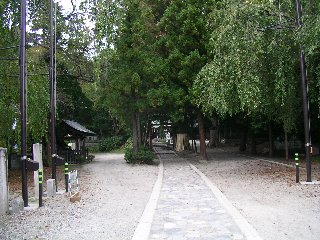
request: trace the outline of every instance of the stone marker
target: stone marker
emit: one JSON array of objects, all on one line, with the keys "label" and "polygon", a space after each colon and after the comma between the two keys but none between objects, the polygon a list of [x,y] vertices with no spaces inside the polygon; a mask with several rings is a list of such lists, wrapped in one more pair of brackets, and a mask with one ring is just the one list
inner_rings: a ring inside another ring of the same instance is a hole
[{"label": "stone marker", "polygon": [[7,213],[9,209],[8,196],[9,196],[8,191],[8,170],[7,172],[8,167],[8,163],[6,153],[6,149],[2,148],[0,148],[0,215],[6,214]]},{"label": "stone marker", "polygon": [[56,188],[55,179],[48,179],[47,182],[47,197],[55,197],[56,193]]},{"label": "stone marker", "polygon": [[[42,145],[38,143],[34,144],[33,145],[33,160],[37,162],[39,162],[39,169],[43,170],[42,153]],[[34,171],[34,179],[35,199],[39,199],[39,185],[38,180],[39,182],[38,175],[38,171]]]},{"label": "stone marker", "polygon": [[24,210],[24,202],[22,198],[20,197],[15,198],[12,202],[12,213],[18,213]]},{"label": "stone marker", "polygon": [[78,174],[77,170],[75,170],[68,173],[68,191],[70,195],[74,195],[72,194],[79,192],[78,175]]}]

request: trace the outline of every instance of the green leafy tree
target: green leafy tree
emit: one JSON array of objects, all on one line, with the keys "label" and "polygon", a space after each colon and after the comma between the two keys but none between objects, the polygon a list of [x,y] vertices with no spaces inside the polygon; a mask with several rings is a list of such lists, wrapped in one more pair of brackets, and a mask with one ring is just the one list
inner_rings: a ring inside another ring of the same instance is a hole
[{"label": "green leafy tree", "polygon": [[95,31],[97,52],[98,54],[95,58],[95,77],[100,80],[99,87],[100,98],[98,102],[105,102],[109,110],[112,117],[117,119],[123,124],[131,127],[133,138],[133,146],[135,152],[139,150],[142,140],[141,122],[146,119],[151,109],[148,98],[148,90],[153,88],[153,80],[154,38],[154,31],[155,25],[153,13],[147,1],[112,1],[107,4],[103,4],[99,1],[95,4],[89,1],[87,5],[97,7],[93,11],[93,16],[96,22]]},{"label": "green leafy tree", "polygon": [[[18,58],[18,48],[7,48],[10,47],[19,45],[19,40],[18,36],[19,32],[19,27],[20,13],[19,4],[15,1],[11,1],[1,1],[0,6],[0,36],[1,34],[0,43],[0,86],[0,108],[1,112],[0,123],[0,145],[9,148],[11,144],[19,140],[20,125],[19,124],[20,109],[19,100],[19,66],[17,60],[10,61],[11,58],[16,59]],[[16,130],[13,130],[14,126],[16,126]]]},{"label": "green leafy tree", "polygon": [[212,12],[210,23],[213,29],[209,43],[210,55],[209,63],[204,67],[198,75],[193,88],[196,103],[208,114],[217,113],[222,117],[236,115],[240,113],[253,121],[261,121],[261,117],[255,118],[255,116],[262,116],[269,121],[282,122],[286,132],[293,131],[296,122],[297,92],[298,87],[296,73],[297,60],[295,56],[297,49],[294,39],[294,32],[286,27],[292,27],[293,10],[288,2],[283,2],[281,7],[272,1],[253,1],[239,2],[230,0],[223,2]]},{"label": "green leafy tree", "polygon": [[209,26],[207,20],[209,15],[216,4],[216,1],[210,0],[206,0],[188,1],[170,1],[160,21],[161,36],[159,40],[159,44],[162,49],[161,53],[163,60],[162,69],[164,80],[170,93],[168,95],[169,101],[174,102],[174,108],[171,115],[172,120],[183,128],[190,126],[188,119],[193,119],[192,115],[196,115],[198,120],[200,137],[200,154],[202,158],[206,158],[205,139],[204,133],[203,118],[201,111],[194,106],[191,100],[192,94],[192,87],[198,73],[207,62],[208,53],[207,46],[210,36]]}]

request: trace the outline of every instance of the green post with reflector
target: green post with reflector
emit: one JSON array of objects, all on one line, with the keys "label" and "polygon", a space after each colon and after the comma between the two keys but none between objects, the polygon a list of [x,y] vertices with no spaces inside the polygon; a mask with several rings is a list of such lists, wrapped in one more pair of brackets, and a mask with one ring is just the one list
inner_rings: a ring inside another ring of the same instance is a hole
[{"label": "green post with reflector", "polygon": [[65,166],[64,171],[65,169],[64,173],[65,171],[65,184],[66,192],[68,192],[68,173],[69,171],[68,164],[66,161]]},{"label": "green post with reflector", "polygon": [[42,169],[38,169],[38,175],[39,191],[39,207],[42,207],[43,205],[43,198],[42,200],[43,194],[43,171]]},{"label": "green post with reflector", "polygon": [[299,161],[299,157],[298,153],[295,153],[295,159],[296,173],[296,183],[299,183],[299,165],[300,165]]}]

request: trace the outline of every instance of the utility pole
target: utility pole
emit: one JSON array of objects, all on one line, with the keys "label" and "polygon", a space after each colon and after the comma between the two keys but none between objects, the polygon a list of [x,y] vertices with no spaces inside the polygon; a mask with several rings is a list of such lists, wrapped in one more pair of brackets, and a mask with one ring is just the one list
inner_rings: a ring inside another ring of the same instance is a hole
[{"label": "utility pole", "polygon": [[54,14],[53,10],[54,6],[53,0],[50,0],[50,65],[49,70],[50,92],[50,118],[51,146],[52,168],[52,179],[56,179],[56,157],[57,153],[56,150],[56,116],[55,95],[55,66],[54,55],[55,51],[54,46]]},{"label": "utility pole", "polygon": [[21,10],[20,33],[20,48],[19,57],[20,63],[19,61],[20,67],[20,103],[21,125],[21,154],[22,186],[22,192],[24,204],[26,208],[28,205],[28,200],[27,177],[27,163],[26,165],[27,159],[27,103],[26,80],[26,10],[27,0],[21,0]]},{"label": "utility pole", "polygon": [[[304,127],[305,143],[306,159],[307,181],[307,182],[311,182],[312,181],[311,176],[311,165],[310,152],[311,148],[310,131],[310,122],[309,111],[308,90],[307,76],[306,69],[305,56],[303,48],[301,46],[300,59],[301,76],[302,84],[303,103],[304,121]],[[297,25],[298,29],[302,27],[303,23],[302,22],[302,10],[300,0],[296,0],[297,23]]]}]

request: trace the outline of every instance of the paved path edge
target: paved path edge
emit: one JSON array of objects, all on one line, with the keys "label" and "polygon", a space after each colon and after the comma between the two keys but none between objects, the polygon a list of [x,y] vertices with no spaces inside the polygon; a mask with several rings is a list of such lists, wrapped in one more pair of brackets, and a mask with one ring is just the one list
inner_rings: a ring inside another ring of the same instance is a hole
[{"label": "paved path edge", "polygon": [[248,222],[241,214],[232,204],[220,190],[211,182],[209,178],[204,175],[200,170],[190,163],[189,162],[190,167],[203,179],[206,184],[211,190],[218,200],[231,216],[240,229],[247,239],[248,240],[263,240],[258,233]]},{"label": "paved path edge", "polygon": [[162,185],[164,168],[163,166],[163,162],[160,158],[159,170],[158,173],[158,177],[154,185],[151,195],[142,215],[132,238],[132,240],[147,240],[149,237],[150,232],[156,207],[157,207],[157,203],[159,198]]}]

